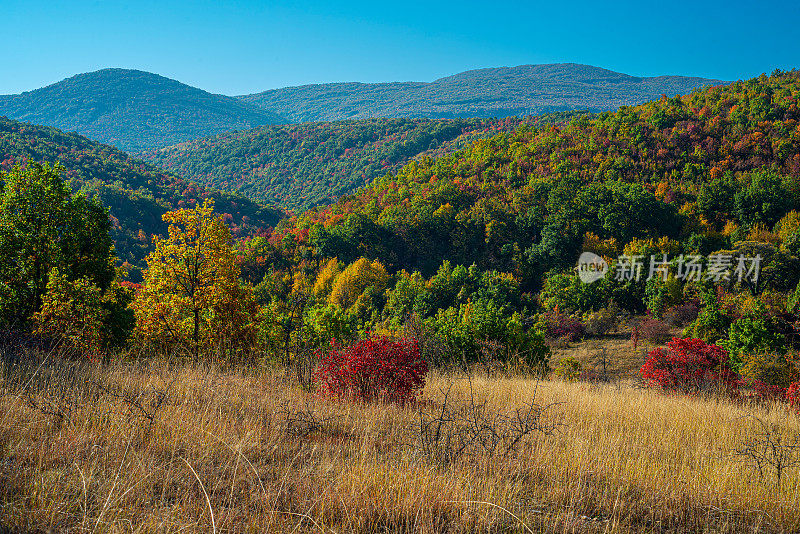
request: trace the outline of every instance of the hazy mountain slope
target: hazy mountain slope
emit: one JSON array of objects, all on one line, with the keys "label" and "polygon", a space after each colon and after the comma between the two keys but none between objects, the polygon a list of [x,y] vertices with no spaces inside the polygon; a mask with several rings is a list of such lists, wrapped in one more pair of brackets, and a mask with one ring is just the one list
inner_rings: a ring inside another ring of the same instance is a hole
[{"label": "hazy mountain slope", "polygon": [[245,129],[266,124],[284,123],[288,121],[274,113],[231,97],[213,94],[158,75],[136,70],[118,69],[105,69],[99,71],[77,75],[43,88],[16,95],[0,96],[0,115],[75,132],[131,152],[174,144],[179,142],[238,129]]},{"label": "hazy mountain slope", "polygon": [[153,234],[160,234],[167,230],[160,216],[167,211],[181,207],[189,207],[209,196],[215,197],[217,211],[225,214],[236,235],[245,235],[276,224],[283,215],[279,210],[258,205],[240,196],[212,191],[169,173],[157,169],[110,146],[101,144],[76,134],[63,132],[53,128],[24,123],[0,117],[0,171],[8,171],[14,164],[21,164],[28,160],[53,163],[60,162],[64,167],[74,189],[82,189],[90,195],[97,194],[110,209],[118,256],[121,260],[140,265],[150,246],[150,239]]},{"label": "hazy mountain slope", "polygon": [[418,117],[441,118],[466,117],[498,117],[532,115],[557,111],[580,109],[595,111],[613,110],[623,105],[633,105],[657,98],[662,94],[670,96],[689,93],[693,88],[724,83],[718,80],[674,76],[662,76],[649,78],[635,77],[592,66],[573,64],[553,64],[491,68],[474,70],[439,79],[431,83],[415,82],[366,84],[362,83],[345,83],[310,85],[277,89],[239,97],[244,101],[260,105],[296,121],[323,121],[377,117]]},{"label": "hazy mountain slope", "polygon": [[[138,154],[143,159],[195,182],[224,190],[238,192],[254,200],[298,210],[325,203],[342,194],[349,193],[391,171],[395,171],[412,159],[424,156],[436,156],[452,152],[475,140],[490,137],[500,132],[513,130],[525,121],[516,117],[501,120],[491,119],[372,119],[272,126],[224,134]],[[563,121],[576,113],[570,112],[528,119],[527,122],[539,124]]]}]

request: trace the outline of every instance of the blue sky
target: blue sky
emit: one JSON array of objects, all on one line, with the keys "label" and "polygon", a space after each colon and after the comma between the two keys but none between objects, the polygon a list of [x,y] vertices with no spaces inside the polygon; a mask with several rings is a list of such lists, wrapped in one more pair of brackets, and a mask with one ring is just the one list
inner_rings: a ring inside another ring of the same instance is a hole
[{"label": "blue sky", "polygon": [[573,2],[415,2],[263,2],[115,1],[0,0],[0,95],[34,89],[78,73],[106,67],[135,68],[154,72],[213,92],[234,95],[293,85],[342,81],[428,81],[473,68],[540,63],[572,62],[590,64],[635,75],[682,74],[729,80],[748,78],[778,68],[800,68],[800,3],[793,1],[737,2]]}]

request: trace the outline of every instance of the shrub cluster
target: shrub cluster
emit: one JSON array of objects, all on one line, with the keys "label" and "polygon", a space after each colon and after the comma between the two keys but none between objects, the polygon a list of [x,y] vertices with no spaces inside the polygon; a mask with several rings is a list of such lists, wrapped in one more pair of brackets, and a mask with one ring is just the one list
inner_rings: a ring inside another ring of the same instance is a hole
[{"label": "shrub cluster", "polygon": [[543,313],[541,318],[544,325],[544,330],[546,337],[553,339],[558,339],[565,338],[571,341],[576,341],[584,336],[586,330],[584,324],[574,316],[556,310]]},{"label": "shrub cluster", "polygon": [[663,321],[650,317],[646,317],[639,323],[638,328],[640,337],[650,342],[658,344],[664,343],[671,338],[669,326]]},{"label": "shrub cluster", "polygon": [[739,397],[743,387],[750,391],[743,394],[747,398],[770,401],[778,400],[787,402],[794,410],[800,412],[800,383],[797,370],[789,357],[761,354],[749,356],[739,375],[733,370],[731,357],[725,349],[698,339],[684,339],[674,338],[665,348],[659,347],[650,352],[647,360],[639,372],[648,385],[659,387],[668,391],[700,392],[705,391],[721,392],[733,397]]},{"label": "shrub cluster", "polygon": [[428,367],[421,355],[417,341],[403,338],[396,341],[384,336],[373,336],[346,347],[334,342],[330,350],[319,355],[319,363],[314,375],[315,382],[321,395],[331,398],[346,399],[356,399],[368,402],[377,401],[392,402],[402,404],[415,400],[417,394],[423,387]]},{"label": "shrub cluster", "polygon": [[659,347],[651,351],[648,359],[639,371],[648,384],[658,386],[666,390],[677,390],[691,392],[697,392],[713,389],[731,391],[735,389],[738,377],[728,366],[728,354],[724,349],[699,339],[685,339],[673,338],[665,348]]}]

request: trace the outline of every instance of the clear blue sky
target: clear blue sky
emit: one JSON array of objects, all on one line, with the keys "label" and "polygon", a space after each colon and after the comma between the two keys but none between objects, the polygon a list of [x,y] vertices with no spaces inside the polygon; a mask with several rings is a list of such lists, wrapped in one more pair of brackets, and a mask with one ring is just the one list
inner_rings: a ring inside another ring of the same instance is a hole
[{"label": "clear blue sky", "polygon": [[473,68],[540,63],[571,62],[591,64],[635,75],[683,74],[730,80],[748,78],[778,68],[800,68],[800,3],[793,1],[740,2],[736,1],[611,2],[602,0],[588,2],[414,1],[394,2],[263,2],[115,1],[0,0],[0,95],[34,89],[78,73],[109,67],[135,68],[153,72],[217,93],[234,95],[293,85],[341,81],[427,81]]}]

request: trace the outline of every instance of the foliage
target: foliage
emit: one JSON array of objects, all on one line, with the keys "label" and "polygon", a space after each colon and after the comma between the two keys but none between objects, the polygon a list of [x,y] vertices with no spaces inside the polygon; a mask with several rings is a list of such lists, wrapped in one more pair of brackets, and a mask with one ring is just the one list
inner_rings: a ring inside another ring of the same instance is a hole
[{"label": "foliage", "polygon": [[540,321],[543,325],[543,330],[546,337],[553,339],[567,338],[570,341],[576,341],[584,336],[586,330],[584,325],[578,317],[558,310],[545,312],[540,316]]},{"label": "foliage", "polygon": [[[300,211],[318,205],[326,204],[341,195],[351,193],[389,172],[395,172],[414,159],[446,154],[462,148],[475,140],[490,137],[504,131],[511,131],[524,122],[519,119],[439,119],[375,118],[369,119],[268,126],[195,140],[170,147],[143,152],[137,155],[157,166],[178,174],[189,180],[211,187],[244,195],[253,200]],[[547,118],[537,120],[546,124]]]},{"label": "foliage", "polygon": [[786,398],[791,408],[800,413],[800,380],[791,384],[786,393]]},{"label": "foliage", "polygon": [[735,388],[736,376],[727,364],[728,356],[725,350],[713,344],[708,344],[700,339],[684,339],[674,338],[665,348],[659,347],[649,352],[647,360],[640,370],[643,379],[650,385],[657,386],[665,390],[678,390],[688,392],[697,392],[713,388],[729,392]]},{"label": "foliage", "polygon": [[615,329],[619,324],[622,318],[622,310],[612,301],[609,305],[587,315],[584,322],[587,335],[602,336]]},{"label": "foliage", "polygon": [[3,185],[0,195],[0,322],[17,326],[26,326],[34,314],[40,310],[51,270],[55,269],[71,281],[85,278],[103,292],[115,277],[113,247],[109,236],[110,224],[107,212],[98,201],[88,201],[84,195],[73,195],[60,176],[63,168],[31,163],[24,168],[16,166],[7,174],[0,174]]},{"label": "foliage", "polygon": [[556,273],[546,277],[540,295],[540,299],[545,309],[552,310],[557,309],[565,311],[581,312],[599,309],[606,299],[603,289],[602,283],[597,282],[589,284],[583,283],[576,274]]},{"label": "foliage", "polygon": [[574,381],[580,377],[582,370],[582,365],[578,360],[570,356],[571,357],[562,358],[558,363],[553,372],[558,377],[564,380]]},{"label": "foliage", "polygon": [[82,353],[93,357],[100,352],[102,343],[101,336],[103,317],[101,301],[102,297],[101,290],[86,277],[71,281],[59,273],[56,267],[50,273],[46,291],[41,308],[34,316],[37,333],[65,341],[73,348]]},{"label": "foliage", "polygon": [[687,325],[697,319],[699,312],[698,306],[693,302],[688,302],[681,304],[677,304],[666,309],[663,315],[665,321],[669,324],[676,327]]},{"label": "foliage", "polygon": [[402,339],[395,341],[382,336],[365,339],[346,347],[333,343],[330,349],[322,354],[315,375],[315,380],[322,395],[342,399],[354,399],[367,402],[382,401],[403,404],[414,401],[418,392],[424,387],[427,365],[421,356],[416,340]]},{"label": "foliage", "polygon": [[727,339],[718,343],[730,353],[731,363],[734,370],[739,371],[743,363],[743,355],[762,352],[786,352],[786,341],[784,336],[775,332],[768,317],[763,312],[742,317],[731,324]]},{"label": "foliage", "polygon": [[684,330],[684,335],[688,334],[693,337],[701,339],[707,342],[714,342],[725,337],[727,331],[731,324],[733,319],[725,310],[721,309],[719,302],[715,293],[710,291],[705,291],[702,295],[703,305],[695,321],[688,327]]},{"label": "foliage", "polygon": [[641,338],[655,344],[660,344],[668,341],[671,337],[669,326],[664,322],[653,317],[647,316],[638,325],[638,332]]},{"label": "foliage", "polygon": [[344,309],[349,309],[355,306],[359,300],[364,298],[368,288],[372,288],[378,292],[382,292],[388,283],[388,275],[383,265],[377,261],[371,262],[364,258],[360,258],[346,268],[336,277],[331,289],[328,301],[332,304]]},{"label": "foliage", "polygon": [[333,341],[340,343],[346,343],[354,339],[358,332],[357,316],[332,304],[324,305],[319,304],[308,309],[305,314],[304,321],[307,331],[308,340],[311,346],[320,347]]},{"label": "foliage", "polygon": [[241,196],[211,190],[155,168],[118,150],[72,133],[66,133],[56,129],[19,122],[0,117],[0,172],[11,172],[15,165],[25,166],[27,161],[62,165],[61,173],[73,190],[82,190],[89,198],[98,197],[111,216],[111,233],[119,261],[138,267],[142,266],[144,257],[151,251],[151,236],[165,233],[166,227],[161,216],[168,211],[192,207],[209,197],[214,198],[216,207],[226,218],[234,236],[241,237],[262,232],[275,225],[283,215],[281,211],[259,205]]},{"label": "foliage", "polygon": [[197,358],[203,346],[208,350],[220,349],[236,351],[253,343],[256,308],[251,289],[240,284],[238,278],[239,273],[231,245],[231,235],[221,216],[213,215],[213,202],[208,200],[194,209],[184,209],[164,214],[164,221],[169,223],[169,237],[154,239],[154,251],[148,256],[143,288],[136,294],[133,304],[136,316],[136,335],[141,339],[158,347],[184,349]]},{"label": "foliage", "polygon": [[133,315],[128,308],[133,296],[132,291],[114,280],[104,292],[89,278],[85,276],[74,280],[59,272],[57,268],[53,268],[49,274],[46,292],[43,296],[41,308],[33,317],[37,333],[63,342],[73,350],[90,357],[94,357],[106,352],[111,348],[123,346],[133,326]]},{"label": "foliage", "polygon": [[[457,308],[451,306],[445,309],[440,309],[435,316],[428,319],[427,324],[451,351],[463,361],[469,363],[481,361],[485,356],[498,360],[502,363],[517,359],[521,360],[530,367],[546,365],[550,352],[544,341],[543,333],[535,328],[525,328],[518,314],[508,315],[494,301],[479,299],[474,301],[470,300]],[[482,349],[487,344],[496,347],[487,356]]]},{"label": "foliage", "polygon": [[763,384],[779,388],[784,391],[795,381],[800,377],[800,370],[788,355],[763,352],[754,352],[741,355],[741,363],[739,367],[739,373],[746,384]]}]

